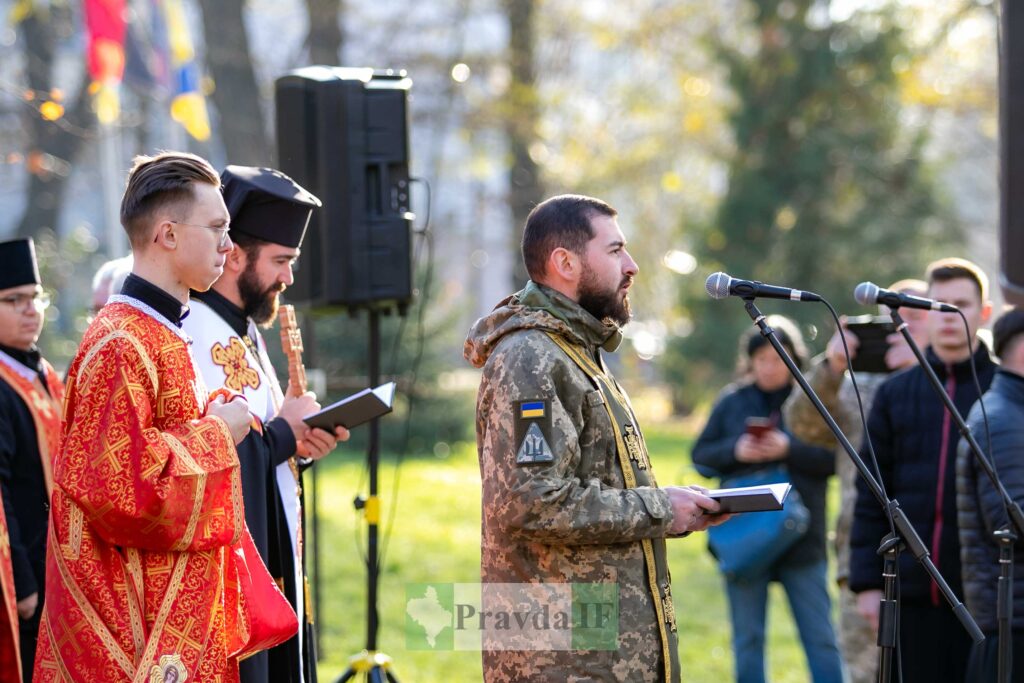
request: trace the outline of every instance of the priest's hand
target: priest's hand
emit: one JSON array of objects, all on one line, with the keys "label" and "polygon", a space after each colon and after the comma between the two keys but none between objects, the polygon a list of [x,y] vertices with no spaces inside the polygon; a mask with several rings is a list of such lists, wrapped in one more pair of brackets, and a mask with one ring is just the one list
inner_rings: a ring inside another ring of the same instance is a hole
[{"label": "priest's hand", "polygon": [[[315,394],[310,392],[298,395],[286,395],[277,416],[287,422],[293,433],[297,443],[303,442],[307,438],[311,431],[310,427],[304,422],[302,418],[318,412],[322,406],[316,400]],[[304,453],[303,456],[313,457]]]},{"label": "priest's hand", "polygon": [[235,445],[239,444],[249,432],[251,424],[251,418],[246,400],[239,396],[225,404],[223,396],[218,396],[208,404],[207,414],[219,417],[226,422]]},{"label": "priest's hand", "polygon": [[23,620],[30,620],[34,615],[38,605],[38,592],[36,592],[16,602],[18,617]]},{"label": "priest's hand", "polygon": [[311,429],[305,439],[301,442],[304,446],[306,451],[305,456],[313,460],[318,460],[322,458],[333,450],[339,441],[347,441],[351,435],[346,428],[339,426],[332,433],[320,428]]}]

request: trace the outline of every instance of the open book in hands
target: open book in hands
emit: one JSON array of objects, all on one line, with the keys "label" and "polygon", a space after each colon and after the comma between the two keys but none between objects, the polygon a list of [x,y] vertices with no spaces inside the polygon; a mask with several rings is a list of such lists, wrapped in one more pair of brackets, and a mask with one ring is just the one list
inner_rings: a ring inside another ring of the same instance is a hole
[{"label": "open book in hands", "polygon": [[778,483],[744,487],[710,490],[706,495],[720,503],[720,513],[731,513],[782,510],[786,499],[792,487],[790,483]]},{"label": "open book in hands", "polygon": [[312,428],[321,428],[332,433],[336,427],[341,426],[350,429],[388,413],[392,412],[396,382],[389,382],[374,388],[368,388],[340,400],[311,415],[304,417],[303,421]]}]

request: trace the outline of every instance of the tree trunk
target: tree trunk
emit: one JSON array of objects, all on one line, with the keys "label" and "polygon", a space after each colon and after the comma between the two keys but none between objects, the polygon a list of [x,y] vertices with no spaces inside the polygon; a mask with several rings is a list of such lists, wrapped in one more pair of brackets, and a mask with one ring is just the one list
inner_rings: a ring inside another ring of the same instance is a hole
[{"label": "tree trunk", "polygon": [[241,0],[202,0],[200,4],[203,18],[207,68],[215,83],[212,101],[219,114],[219,131],[230,164],[257,166],[269,164],[273,156],[264,121],[259,94],[243,17],[243,4]]},{"label": "tree trunk", "polygon": [[309,30],[306,41],[309,51],[309,63],[316,65],[337,65],[342,63],[341,52],[343,45],[343,37],[340,22],[342,11],[342,0],[305,0],[309,18]]},{"label": "tree trunk", "polygon": [[[539,169],[529,153],[530,145],[535,141],[539,117],[539,110],[536,83],[534,46],[535,42],[534,20],[535,0],[502,0],[509,26],[509,61],[511,80],[505,107],[506,135],[511,163],[508,174],[509,186],[509,201],[513,222],[509,243],[513,253],[519,253],[523,226],[529,213],[543,198],[544,191],[541,183]],[[513,274],[512,289],[519,289],[529,279],[521,258],[516,258]]]},{"label": "tree trunk", "polygon": [[[18,225],[16,234],[20,237],[36,236],[45,230],[57,230],[57,224],[73,162],[87,141],[95,139],[96,119],[90,109],[87,90],[89,79],[84,68],[81,83],[75,98],[58,121],[45,121],[35,107],[26,109],[29,138],[26,148],[25,161],[29,174],[26,206]],[[53,87],[54,49],[58,22],[67,18],[46,9],[36,9],[19,24],[25,49],[27,86],[36,93],[49,93]]]}]

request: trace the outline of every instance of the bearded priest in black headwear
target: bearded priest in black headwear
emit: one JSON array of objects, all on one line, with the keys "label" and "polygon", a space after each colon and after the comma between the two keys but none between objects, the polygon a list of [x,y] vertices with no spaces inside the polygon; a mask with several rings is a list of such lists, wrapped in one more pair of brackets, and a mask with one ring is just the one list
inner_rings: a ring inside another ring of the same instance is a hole
[{"label": "bearded priest in black headwear", "polygon": [[44,600],[46,545],[53,458],[57,453],[61,431],[61,406],[63,386],[56,372],[42,357],[36,345],[43,327],[43,313],[50,301],[42,288],[32,239],[18,239],[0,243],[0,498],[3,504],[0,516],[0,682],[18,680],[18,670],[23,681],[31,681],[40,617]]},{"label": "bearded priest in black headwear", "polygon": [[230,237],[235,246],[226,259],[223,275],[204,293],[192,292],[189,316],[183,322],[183,330],[194,339],[193,350],[203,378],[210,391],[220,387],[245,396],[258,425],[238,447],[246,520],[258,549],[299,616],[300,630],[294,639],[239,663],[242,683],[313,683],[316,679],[316,662],[302,554],[302,471],[350,435],[340,426],[335,433],[310,428],[300,419],[320,409],[312,392],[300,394],[292,387],[282,393],[259,329],[271,326],[277,314],[279,294],[293,282],[292,271],[311,213],[321,202],[281,172],[265,168],[228,166],[222,174],[223,197],[230,215]]}]

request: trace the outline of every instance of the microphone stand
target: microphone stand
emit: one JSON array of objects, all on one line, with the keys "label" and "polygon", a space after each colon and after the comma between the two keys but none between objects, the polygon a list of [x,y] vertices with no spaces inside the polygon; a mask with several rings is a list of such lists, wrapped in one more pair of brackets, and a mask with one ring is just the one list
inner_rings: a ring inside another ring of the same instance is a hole
[{"label": "microphone stand", "polygon": [[1008,683],[1010,679],[1012,659],[1010,636],[1013,606],[1012,601],[1013,545],[1017,538],[1024,536],[1024,514],[1019,506],[1008,493],[997,475],[989,459],[985,455],[933,369],[910,334],[906,323],[899,314],[898,307],[890,307],[892,319],[915,355],[919,364],[954,421],[977,462],[985,472],[1001,499],[1012,528],[1009,524],[994,532],[993,536],[1000,549],[1000,563],[1001,573],[998,586],[997,616],[999,625],[999,641],[998,682]]},{"label": "microphone stand", "polygon": [[966,607],[958,599],[931,560],[929,552],[896,500],[889,500],[859,455],[808,383],[754,303],[753,297],[744,297],[745,308],[754,323],[768,340],[851,460],[872,493],[893,521],[895,530],[884,538],[879,551],[885,558],[883,572],[885,594],[880,611],[878,643],[879,647],[879,683],[888,683],[891,679],[891,665],[896,644],[898,626],[895,593],[895,580],[898,555],[901,546],[905,545],[937,585],[958,619],[975,643],[984,641],[984,636]]}]

